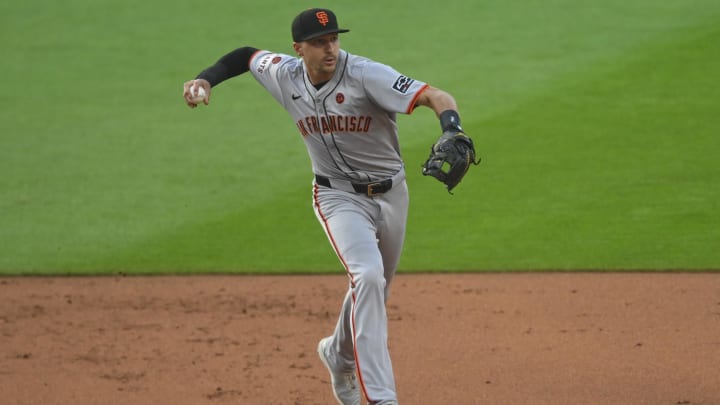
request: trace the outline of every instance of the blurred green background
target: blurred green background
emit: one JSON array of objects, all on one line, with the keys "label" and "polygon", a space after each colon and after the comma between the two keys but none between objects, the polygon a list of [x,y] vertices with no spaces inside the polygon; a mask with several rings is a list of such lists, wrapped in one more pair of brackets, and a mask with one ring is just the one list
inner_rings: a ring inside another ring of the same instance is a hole
[{"label": "blurred green background", "polygon": [[107,0],[31,1],[0,4],[0,72],[4,83],[0,100],[0,274],[247,272],[317,272],[342,270],[311,210],[311,165],[293,122],[249,74],[217,86],[210,106],[189,110],[181,99],[182,85],[231,49],[247,45],[291,54],[290,21],[299,11],[313,6],[330,7],[351,32],[340,37],[343,49],[389,64],[405,74],[451,92],[457,98],[465,130],[473,137],[484,163],[472,169],[451,197],[438,182],[420,175],[420,166],[439,133],[439,124],[429,108],[398,118],[411,195],[409,229],[400,271],[613,270],[720,270],[720,3],[716,0],[530,0],[362,2],[343,0],[325,4],[306,1],[226,2]]}]

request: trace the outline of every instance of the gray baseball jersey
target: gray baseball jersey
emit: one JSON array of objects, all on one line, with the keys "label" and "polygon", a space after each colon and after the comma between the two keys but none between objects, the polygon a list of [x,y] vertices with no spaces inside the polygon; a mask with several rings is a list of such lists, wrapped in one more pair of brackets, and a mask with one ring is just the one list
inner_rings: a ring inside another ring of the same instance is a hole
[{"label": "gray baseball jersey", "polygon": [[302,59],[291,56],[259,50],[250,60],[250,70],[254,76],[292,116],[305,143],[311,160],[313,173],[332,178],[348,178],[363,182],[387,178],[398,172],[402,167],[395,113],[411,113],[417,98],[427,84],[402,75],[389,66],[341,51],[333,78],[318,90],[308,80]]},{"label": "gray baseball jersey", "polygon": [[[318,90],[310,83],[302,60],[292,56],[259,50],[250,59],[250,72],[292,116],[304,141],[311,159],[313,172],[328,179],[331,187],[313,184],[313,205],[316,215],[332,246],[349,275],[350,283],[335,330],[322,354],[334,370],[356,370],[364,394],[373,404],[397,399],[391,361],[387,345],[387,318],[385,305],[391,281],[398,265],[406,228],[408,196],[399,144],[396,113],[411,113],[418,97],[428,85],[403,75],[390,67],[341,50],[333,77]],[[381,194],[355,192],[334,188],[333,181],[368,183],[392,178],[392,188]]]}]

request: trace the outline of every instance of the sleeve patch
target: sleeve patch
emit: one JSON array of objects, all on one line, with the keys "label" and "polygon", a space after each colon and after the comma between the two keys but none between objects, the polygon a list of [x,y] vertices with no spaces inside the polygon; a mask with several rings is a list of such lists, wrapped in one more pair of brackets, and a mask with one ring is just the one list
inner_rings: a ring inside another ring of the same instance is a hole
[{"label": "sleeve patch", "polygon": [[263,74],[267,69],[271,63],[275,64],[278,62],[275,62],[273,58],[275,55],[271,54],[267,54],[263,56],[257,64],[257,66],[256,70],[259,74]]},{"label": "sleeve patch", "polygon": [[393,87],[393,89],[403,94],[407,93],[408,90],[415,80],[410,78],[406,76],[400,75],[396,80],[392,87]]}]

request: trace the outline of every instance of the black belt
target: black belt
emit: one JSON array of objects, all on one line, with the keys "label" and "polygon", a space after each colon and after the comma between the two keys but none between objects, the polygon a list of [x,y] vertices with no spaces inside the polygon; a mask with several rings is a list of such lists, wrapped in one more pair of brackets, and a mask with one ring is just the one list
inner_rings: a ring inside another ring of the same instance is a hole
[{"label": "black belt", "polygon": [[[386,193],[392,188],[393,184],[392,178],[379,181],[367,183],[354,183],[347,181],[344,183],[350,184],[355,192],[371,196]],[[316,184],[330,188],[343,189],[343,187],[333,187],[329,178],[319,175],[315,175]],[[350,191],[349,189],[344,191]]]}]

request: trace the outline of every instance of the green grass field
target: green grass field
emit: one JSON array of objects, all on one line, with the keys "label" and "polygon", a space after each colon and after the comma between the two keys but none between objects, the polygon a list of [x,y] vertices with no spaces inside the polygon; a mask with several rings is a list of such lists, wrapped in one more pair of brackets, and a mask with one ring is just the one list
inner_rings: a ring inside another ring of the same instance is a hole
[{"label": "green grass field", "polygon": [[[372,58],[452,93],[459,103],[465,129],[474,139],[484,163],[474,167],[452,197],[434,180],[421,176],[419,167],[439,133],[438,122],[428,108],[399,118],[403,153],[410,174],[411,212],[401,271],[552,270],[720,270],[720,50],[720,3],[715,0],[498,1],[444,3],[427,0],[384,3],[341,0],[329,5],[351,32],[341,37],[343,49]],[[196,2],[116,0],[54,2],[41,0],[0,4],[3,91],[0,100],[0,274],[211,272],[295,272],[337,271],[341,270],[310,207],[311,164],[291,119],[248,74],[216,87],[210,107],[189,110],[181,100],[182,84],[231,49],[245,45],[291,53],[290,20],[304,8],[324,5],[300,0],[245,4],[233,2],[203,6]]]}]

